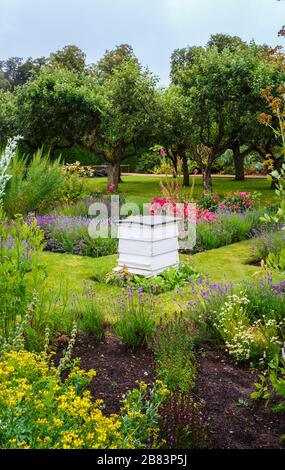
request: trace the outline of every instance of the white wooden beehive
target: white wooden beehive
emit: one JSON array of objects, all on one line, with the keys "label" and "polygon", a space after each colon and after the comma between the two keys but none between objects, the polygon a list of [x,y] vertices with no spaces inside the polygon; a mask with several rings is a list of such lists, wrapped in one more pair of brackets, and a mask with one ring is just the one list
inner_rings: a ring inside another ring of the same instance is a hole
[{"label": "white wooden beehive", "polygon": [[158,274],[171,266],[178,266],[179,263],[178,224],[179,219],[173,217],[157,215],[158,216],[134,216],[118,222],[119,254],[119,261],[117,271],[125,267],[132,273],[150,277]]}]

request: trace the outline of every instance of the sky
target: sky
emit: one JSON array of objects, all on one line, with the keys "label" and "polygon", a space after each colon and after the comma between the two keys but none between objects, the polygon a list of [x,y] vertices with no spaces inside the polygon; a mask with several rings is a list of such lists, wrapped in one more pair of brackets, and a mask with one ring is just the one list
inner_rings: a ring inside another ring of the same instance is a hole
[{"label": "sky", "polygon": [[278,38],[277,34],[285,22],[285,1],[269,0],[0,0],[0,59],[16,56],[27,58],[32,57],[48,56],[52,52],[58,50],[69,44],[75,44],[87,54],[87,63],[93,63],[102,57],[106,49],[111,49],[120,44],[125,43],[132,45],[135,53],[141,62],[160,77],[162,85],[167,85],[170,71],[170,56],[174,49],[191,45],[205,45],[212,34],[223,33],[240,36],[244,40],[249,41],[253,39],[258,43],[274,45],[285,43],[285,39]]}]

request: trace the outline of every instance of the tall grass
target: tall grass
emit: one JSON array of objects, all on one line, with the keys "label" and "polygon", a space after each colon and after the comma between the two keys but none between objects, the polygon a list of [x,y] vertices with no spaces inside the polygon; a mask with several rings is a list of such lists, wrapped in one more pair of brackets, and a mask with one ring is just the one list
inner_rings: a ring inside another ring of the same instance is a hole
[{"label": "tall grass", "polygon": [[44,208],[46,209],[52,204],[57,192],[59,191],[64,182],[64,175],[59,160],[51,162],[48,154],[44,155],[41,148],[34,155],[30,163],[28,163],[28,158],[22,158],[17,154],[12,161],[10,173],[12,177],[9,181],[6,188],[6,193],[3,201],[4,209],[8,216],[13,217],[17,214],[25,215],[31,212],[39,211]]}]

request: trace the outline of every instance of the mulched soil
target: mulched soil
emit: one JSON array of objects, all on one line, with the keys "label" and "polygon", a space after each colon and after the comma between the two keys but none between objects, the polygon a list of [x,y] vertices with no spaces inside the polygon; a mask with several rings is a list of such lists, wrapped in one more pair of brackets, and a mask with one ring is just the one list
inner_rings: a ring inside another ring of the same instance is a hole
[{"label": "mulched soil", "polygon": [[91,392],[94,399],[104,399],[105,407],[104,411],[106,415],[116,413],[121,409],[123,396],[130,390],[137,386],[136,381],[143,381],[150,386],[153,383],[155,374],[154,369],[154,359],[152,353],[146,349],[133,352],[130,351],[113,335],[107,332],[105,341],[98,343],[93,336],[81,333],[79,334],[71,357],[80,357],[80,368],[87,370],[92,369],[96,371],[96,376],[91,382],[88,388]]},{"label": "mulched soil", "polygon": [[[236,365],[232,362],[226,352],[210,344],[205,344],[199,358],[199,368],[197,376],[197,387],[194,394],[204,407],[204,414],[207,424],[207,448],[218,449],[230,448],[235,449],[284,448],[278,438],[281,434],[285,434],[285,414],[273,413],[270,406],[266,408],[263,402],[251,400],[250,396],[254,389],[253,383],[257,380],[258,374]],[[98,343],[91,335],[79,333],[73,352],[73,357],[81,357],[80,366],[86,370],[94,369],[97,374],[90,384],[89,388],[94,398],[104,400],[106,414],[117,413],[122,405],[121,401],[126,392],[134,388],[137,380],[146,382],[150,386],[155,379],[155,362],[151,351],[143,350],[131,352],[111,333],[106,333],[106,341]],[[58,362],[66,345],[62,344],[59,348],[56,358]]]},{"label": "mulched soil", "polygon": [[200,360],[200,366],[197,378],[197,394],[204,404],[204,414],[209,424],[207,443],[207,447],[219,449],[227,448],[240,449],[284,448],[277,437],[285,433],[285,415],[280,413],[273,413],[269,405],[266,409],[263,402],[249,399],[254,389],[254,383],[257,379],[258,375],[240,367],[231,362],[225,352],[210,345],[205,345],[204,352]]}]

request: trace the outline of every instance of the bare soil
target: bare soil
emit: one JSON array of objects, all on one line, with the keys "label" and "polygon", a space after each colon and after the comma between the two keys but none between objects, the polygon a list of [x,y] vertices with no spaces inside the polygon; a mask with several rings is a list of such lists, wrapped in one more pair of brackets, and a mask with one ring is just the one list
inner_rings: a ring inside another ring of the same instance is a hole
[{"label": "bare soil", "polygon": [[[207,447],[213,449],[254,449],[285,448],[278,438],[285,433],[285,414],[275,413],[271,410],[271,406],[265,407],[262,401],[251,400],[250,396],[254,389],[254,383],[258,378],[258,373],[254,373],[233,363],[225,351],[210,344],[204,344],[199,360],[199,368],[197,376],[197,386],[195,392],[197,398],[204,405],[204,414],[207,425]],[[119,412],[124,395],[136,386],[136,381],[144,381],[150,386],[155,379],[155,363],[153,354],[150,350],[129,351],[112,333],[106,333],[106,341],[98,343],[93,336],[82,333],[78,336],[72,357],[80,357],[80,367],[86,370],[94,369],[97,374],[90,384],[89,389],[94,399],[104,399],[106,415]],[[59,348],[57,359],[61,356],[63,349],[67,346],[62,344]]]}]

